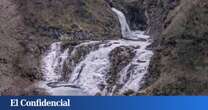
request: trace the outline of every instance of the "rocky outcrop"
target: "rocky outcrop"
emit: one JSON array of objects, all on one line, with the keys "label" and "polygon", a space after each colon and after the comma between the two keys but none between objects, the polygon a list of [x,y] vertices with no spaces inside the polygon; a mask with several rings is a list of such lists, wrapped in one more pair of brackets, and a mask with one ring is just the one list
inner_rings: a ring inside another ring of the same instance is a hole
[{"label": "rocky outcrop", "polygon": [[[37,80],[42,78],[42,74],[40,70],[40,62],[41,56],[46,49],[53,41],[62,40],[78,40],[111,39],[115,39],[120,37],[120,30],[119,23],[115,15],[111,12],[110,8],[104,0],[37,0],[23,0],[19,1],[15,0],[1,0],[0,3],[0,25],[0,75],[0,95],[27,95],[28,87],[33,89],[36,87],[29,87]],[[37,94],[37,92],[30,92],[32,93]]]},{"label": "rocky outcrop", "polygon": [[109,53],[110,59],[109,57],[111,64],[108,77],[107,80],[108,86],[107,84],[107,89],[108,93],[119,94],[117,93],[119,90],[124,85],[119,84],[119,80],[121,76],[120,76],[119,72],[129,64],[132,60],[135,55],[134,49],[130,47],[120,46],[122,47],[118,47],[112,50],[110,54]]}]

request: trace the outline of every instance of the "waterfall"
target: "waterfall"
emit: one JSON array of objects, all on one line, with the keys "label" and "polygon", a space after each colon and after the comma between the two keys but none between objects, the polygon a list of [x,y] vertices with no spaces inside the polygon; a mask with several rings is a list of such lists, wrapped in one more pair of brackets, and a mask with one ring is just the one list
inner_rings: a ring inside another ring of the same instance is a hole
[{"label": "waterfall", "polygon": [[121,26],[121,30],[123,38],[131,38],[132,37],[132,33],[130,29],[124,14],[120,11],[114,8],[112,8],[112,11],[116,13],[119,19],[120,24]]},{"label": "waterfall", "polygon": [[61,51],[61,42],[56,42],[51,45],[49,50],[48,51],[46,55],[44,55],[42,62],[42,67],[41,65],[43,73],[45,73],[44,75],[44,79],[47,81],[56,81],[61,78],[62,74],[63,66],[65,60],[67,59],[68,55],[68,51],[69,51],[68,49],[64,50],[63,54]]},{"label": "waterfall", "polygon": [[[44,76],[43,77],[45,81],[40,81],[38,84],[39,87],[46,89],[46,91],[52,95],[82,95],[86,94],[81,91],[72,84],[66,84],[60,81],[63,75],[63,66],[65,62],[69,55],[69,49],[66,49],[62,52],[61,42],[54,42],[56,43],[52,43],[49,49],[46,53],[47,54],[43,55],[41,66],[42,68],[41,67]],[[72,87],[74,88],[71,88]]]},{"label": "waterfall", "polygon": [[[112,7],[112,11],[116,13],[119,19],[121,26],[121,30],[123,39],[117,40],[93,41],[86,41],[81,43],[74,47],[71,52],[67,47],[64,51],[61,46],[62,42],[56,42],[52,44],[50,48],[43,57],[42,64],[42,71],[46,80],[41,83],[41,87],[46,88],[48,92],[54,95],[115,95],[122,95],[130,90],[136,92],[140,91],[141,85],[144,81],[142,80],[144,76],[148,71],[149,64],[151,57],[153,54],[151,50],[146,50],[147,46],[151,44],[150,38],[141,31],[134,31],[130,30],[129,26],[123,13],[116,9]],[[135,54],[128,64],[124,65],[125,67],[120,70],[117,74],[117,79],[114,84],[109,85],[108,81],[107,81],[110,76],[111,78],[110,70],[112,62],[110,60],[110,53],[119,47],[127,47],[132,48]],[[63,76],[63,69],[64,69],[63,65],[67,63],[65,62],[67,61],[73,62],[66,65],[72,70],[67,73],[69,77],[68,81],[59,81]],[[85,50],[89,50],[89,53],[83,53],[87,54],[79,58],[78,62],[71,58],[73,56],[78,56],[75,54],[79,54],[83,55],[82,51],[78,51],[81,47]],[[94,49],[86,49],[91,47],[93,43],[96,44]]]},{"label": "waterfall", "polygon": [[145,35],[144,36],[144,32],[138,30],[136,31],[132,31],[129,26],[126,19],[125,15],[120,11],[115,8],[112,8],[112,11],[117,15],[121,26],[122,38],[128,40],[141,40],[149,38],[149,36]]}]

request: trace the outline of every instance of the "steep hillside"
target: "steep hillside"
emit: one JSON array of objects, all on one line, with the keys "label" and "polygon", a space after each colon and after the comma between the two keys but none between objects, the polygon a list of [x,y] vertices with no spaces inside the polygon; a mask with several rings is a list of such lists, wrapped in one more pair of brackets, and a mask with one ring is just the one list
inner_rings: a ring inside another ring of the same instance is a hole
[{"label": "steep hillside", "polygon": [[[208,18],[207,20],[208,15],[207,10],[208,12],[208,1],[204,0],[183,0],[175,9],[170,11],[165,19],[162,24],[162,30],[159,36],[155,38],[158,44],[153,59],[150,70],[150,74],[151,78],[149,80],[155,83],[150,83],[151,86],[146,89],[146,93],[150,95],[208,95],[208,87],[207,83],[208,79],[207,74],[208,76],[208,52],[207,54],[208,46],[208,40],[207,36],[208,28]],[[157,8],[160,8],[159,4]]]}]

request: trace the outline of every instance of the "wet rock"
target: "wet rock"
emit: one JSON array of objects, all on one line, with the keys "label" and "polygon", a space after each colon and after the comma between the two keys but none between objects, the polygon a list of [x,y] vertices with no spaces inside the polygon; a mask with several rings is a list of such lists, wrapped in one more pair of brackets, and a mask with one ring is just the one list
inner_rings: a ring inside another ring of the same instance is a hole
[{"label": "wet rock", "polygon": [[131,96],[135,94],[135,91],[131,90],[129,90],[124,93],[122,94],[125,96]]},{"label": "wet rock", "polygon": [[[109,59],[111,63],[109,76],[107,76],[107,89],[108,93],[112,93],[116,94],[117,90],[121,87],[123,87],[117,83],[118,80],[120,76],[118,73],[126,66],[130,63],[135,55],[135,53],[132,47],[128,47],[122,46],[120,47],[116,47],[118,48],[113,49],[109,55],[110,58]],[[113,88],[114,86],[117,88],[113,90]]]}]

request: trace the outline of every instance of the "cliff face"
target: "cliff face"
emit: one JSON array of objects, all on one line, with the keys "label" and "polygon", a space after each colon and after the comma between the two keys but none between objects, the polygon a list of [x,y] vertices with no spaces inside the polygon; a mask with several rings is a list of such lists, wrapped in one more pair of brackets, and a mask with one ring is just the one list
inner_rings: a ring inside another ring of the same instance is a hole
[{"label": "cliff face", "polygon": [[[207,36],[208,28],[208,21],[207,19],[208,15],[207,11],[208,1],[204,0],[181,0],[178,6],[173,9],[174,10],[169,11],[162,24],[161,31],[155,39],[158,44],[155,50],[155,54],[150,68],[150,73],[151,78],[149,78],[150,82],[154,82],[150,84],[151,86],[146,89],[148,94],[153,95],[208,95],[207,77],[208,71],[208,55],[207,51],[208,47],[208,40]],[[160,8],[160,5],[157,5],[157,8]]]},{"label": "cliff face", "polygon": [[[145,14],[147,18],[147,22],[148,26],[147,30],[150,35],[152,35],[153,38],[156,38],[160,35],[165,27],[164,24],[165,26],[165,21],[169,13],[173,10],[180,4],[180,0],[143,0],[143,4],[145,8]],[[156,40],[158,39],[154,39]]]},{"label": "cliff face", "polygon": [[28,95],[27,91],[29,91],[31,95],[37,94],[38,89],[30,90],[30,88],[34,89],[34,87],[28,87],[35,81],[41,78],[40,63],[41,55],[52,42],[62,39],[70,39],[74,40],[79,39],[83,40],[104,39],[115,39],[120,37],[120,30],[119,23],[116,18],[112,13],[108,4],[103,0],[43,0],[23,0],[19,1],[15,0],[1,0],[0,3],[0,25],[0,83],[0,95]]}]

